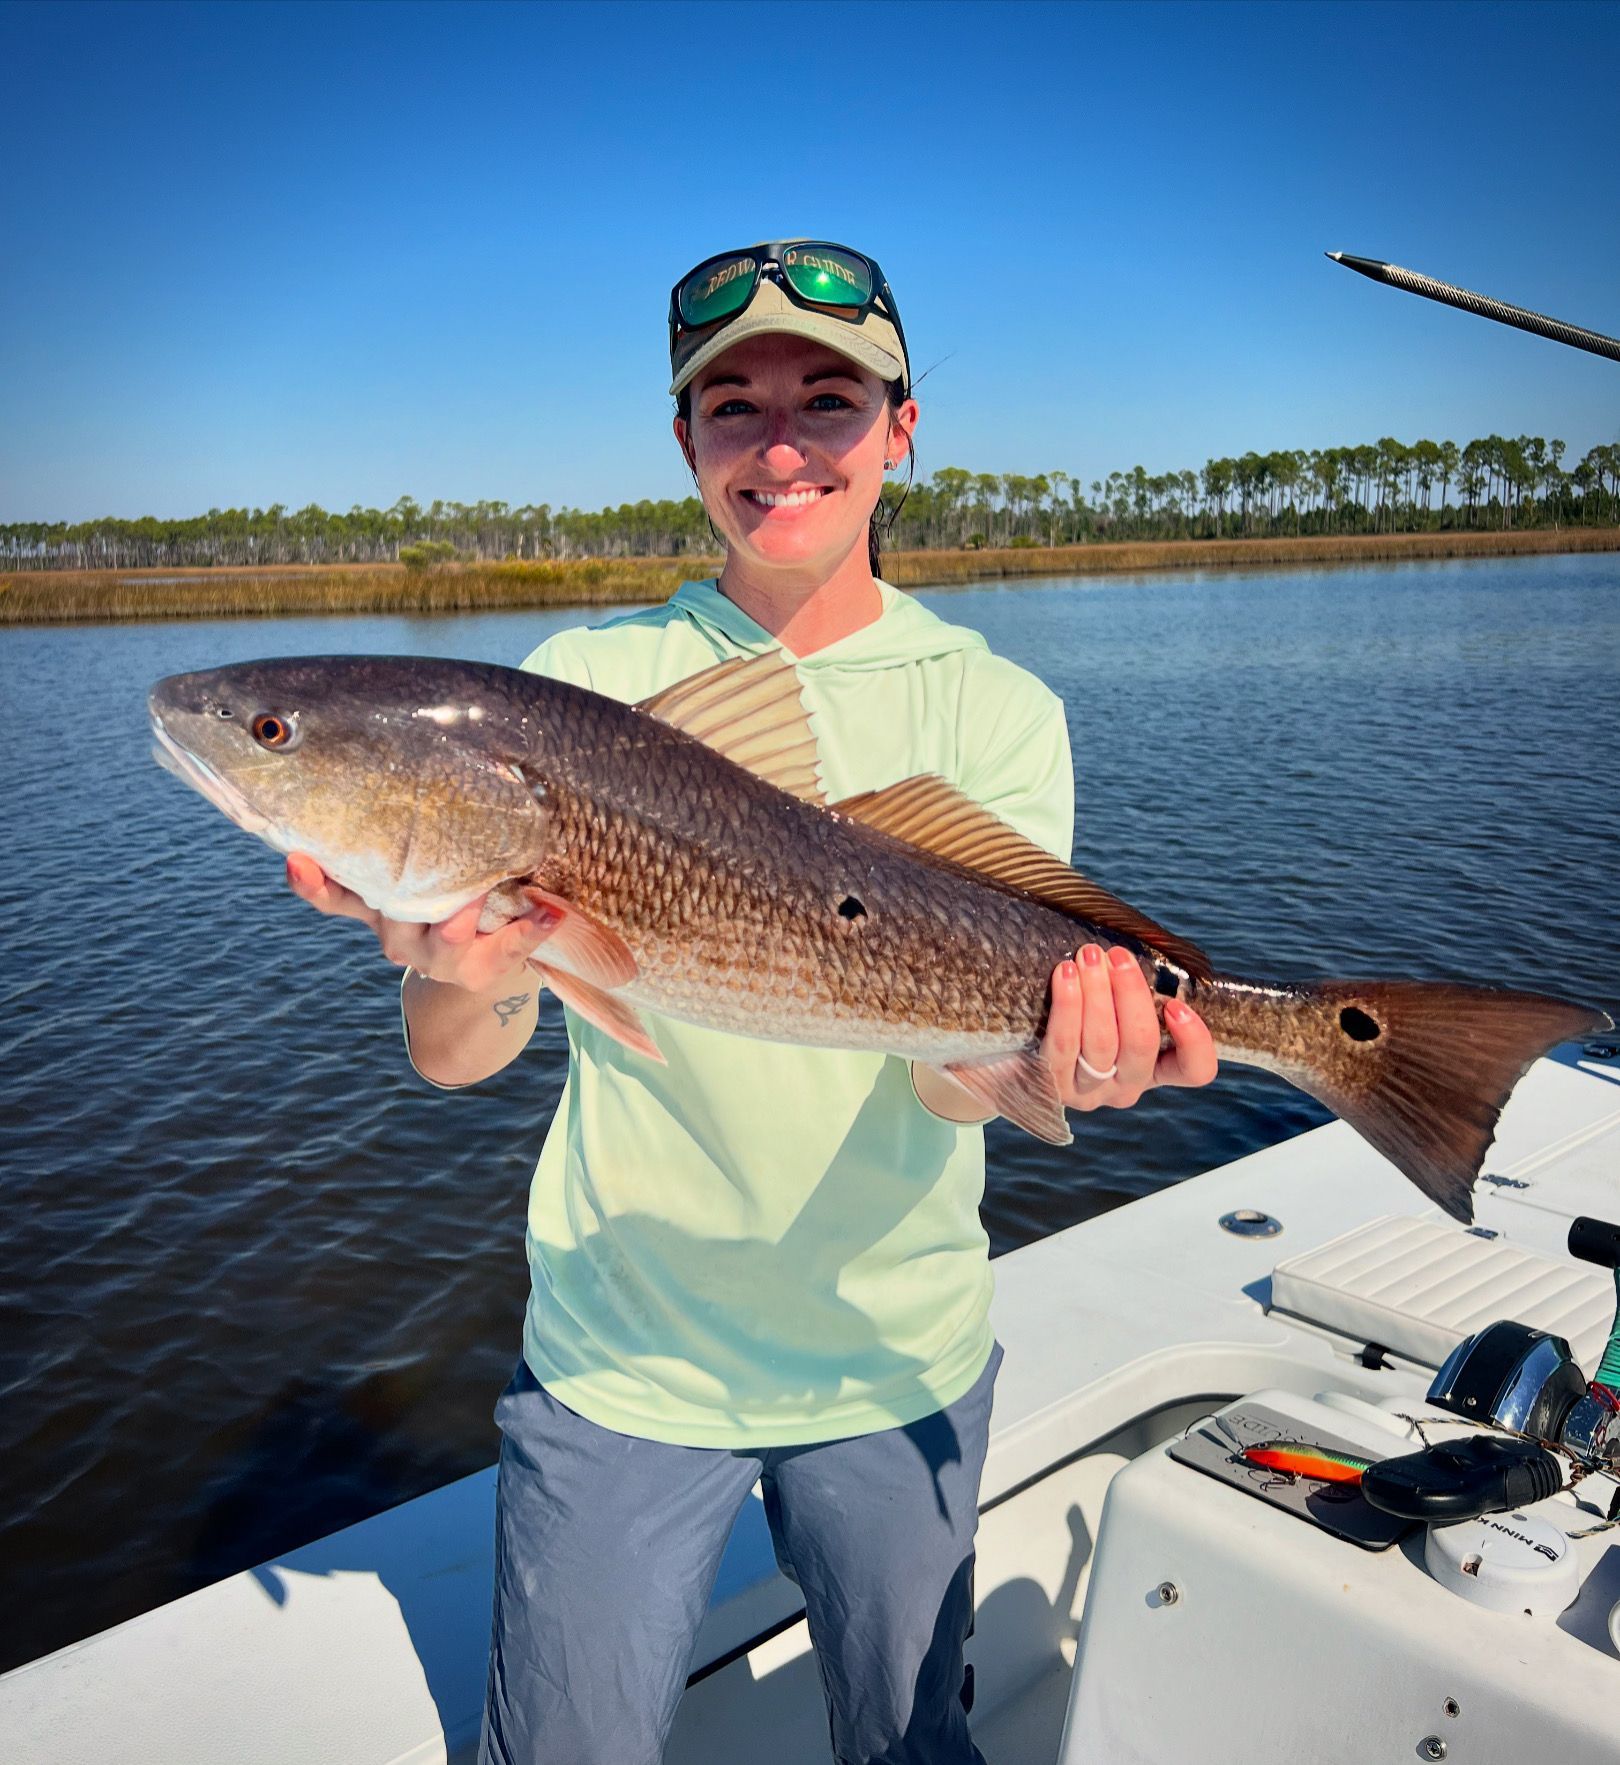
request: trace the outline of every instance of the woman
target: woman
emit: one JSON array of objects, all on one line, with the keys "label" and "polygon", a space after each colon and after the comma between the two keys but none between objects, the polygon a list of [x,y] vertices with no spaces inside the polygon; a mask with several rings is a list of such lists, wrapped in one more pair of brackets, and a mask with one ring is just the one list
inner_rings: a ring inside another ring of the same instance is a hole
[{"label": "woman", "polygon": [[[482,1758],[507,1764],[654,1765],[662,1753],[725,1540],[752,1485],[761,1482],[779,1560],[803,1590],[839,1760],[963,1765],[981,1758],[968,1736],[962,1646],[970,1625],[973,1543],[995,1368],[987,1245],[977,1214],[983,1183],[982,1107],[945,1074],[872,1054],[778,1046],[661,1020],[658,1067],[569,1013],[570,1075],[532,1184],[528,1240],[533,1279],[521,1363],[496,1412],[501,1426],[495,1617]],[[844,247],[785,241],[708,259],[677,284],[670,303],[675,434],[727,556],[718,580],[686,584],[666,606],[550,639],[525,665],[632,702],[727,657],[783,648],[794,657],[818,731],[828,800],[935,771],[1066,860],[1071,845],[1073,788],[1063,707],[1041,684],[877,577],[877,513],[884,472],[908,457],[919,415],[894,298],[875,263]],[[401,966],[408,1048],[420,1073],[441,1086],[475,1083],[514,1059],[536,1026],[538,987],[525,962],[552,929],[540,911],[481,936],[476,903],[434,928],[386,922],[295,856],[291,886],[320,911],[365,919]],[[1055,970],[1044,1050],[1069,1108],[1129,1107],[1152,1085],[1207,1083],[1217,1064],[1208,1031],[1186,1005],[1166,1004],[1167,1051],[1141,970],[1090,945]]]}]

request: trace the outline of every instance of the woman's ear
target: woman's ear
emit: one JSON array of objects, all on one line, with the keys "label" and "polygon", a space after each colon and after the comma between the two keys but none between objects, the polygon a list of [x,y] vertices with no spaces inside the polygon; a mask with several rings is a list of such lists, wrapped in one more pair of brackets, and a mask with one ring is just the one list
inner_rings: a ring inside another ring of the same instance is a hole
[{"label": "woman's ear", "polygon": [[911,451],[911,440],[920,418],[920,409],[915,399],[907,398],[894,411],[890,421],[887,456],[899,465],[906,461]]},{"label": "woman's ear", "polygon": [[691,438],[690,426],[686,419],[678,415],[673,418],[673,431],[690,471],[696,476],[695,453]]}]

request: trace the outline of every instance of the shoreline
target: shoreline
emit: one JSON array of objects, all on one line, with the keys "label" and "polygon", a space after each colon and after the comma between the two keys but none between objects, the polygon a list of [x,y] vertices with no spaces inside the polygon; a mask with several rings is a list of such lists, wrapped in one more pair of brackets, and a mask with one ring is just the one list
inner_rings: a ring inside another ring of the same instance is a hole
[{"label": "shoreline", "polygon": [[[666,599],[684,579],[714,574],[721,558],[692,556],[532,563],[512,560],[419,570],[396,564],[366,564],[130,569],[83,572],[27,571],[0,574],[0,624],[102,623],[149,619],[256,617],[309,613],[440,613],[645,603]],[[883,561],[884,580],[906,589],[996,580],[1213,568],[1331,564],[1620,551],[1620,528],[1573,528],[1211,540],[1107,542],[1070,546],[892,552]]]},{"label": "shoreline", "polygon": [[924,551],[890,554],[884,561],[884,578],[901,587],[926,587],[991,578],[1127,573],[1179,569],[1330,564],[1620,551],[1620,528],[1570,528],[1554,530],[1458,531],[1380,535],[1319,535],[1257,539],[1185,540],[1099,543],[1049,548],[1001,548],[976,551]]}]

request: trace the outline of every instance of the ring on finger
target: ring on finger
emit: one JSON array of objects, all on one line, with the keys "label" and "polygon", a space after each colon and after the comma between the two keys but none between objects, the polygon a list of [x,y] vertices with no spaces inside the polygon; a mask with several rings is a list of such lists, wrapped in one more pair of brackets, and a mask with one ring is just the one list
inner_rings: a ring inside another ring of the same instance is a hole
[{"label": "ring on finger", "polygon": [[1093,1067],[1085,1058],[1083,1054],[1076,1054],[1076,1066],[1093,1080],[1100,1083],[1109,1081],[1116,1077],[1118,1072],[1117,1061],[1106,1070],[1101,1071]]}]

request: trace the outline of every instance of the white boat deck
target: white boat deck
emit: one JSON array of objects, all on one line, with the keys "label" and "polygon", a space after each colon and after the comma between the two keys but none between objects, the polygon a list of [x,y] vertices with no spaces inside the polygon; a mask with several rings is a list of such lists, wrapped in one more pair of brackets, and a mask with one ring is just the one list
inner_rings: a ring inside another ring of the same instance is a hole
[{"label": "white boat deck", "polygon": [[[995,1325],[1005,1348],[983,1490],[977,1634],[970,1648],[979,1690],[974,1734],[993,1765],[1041,1765],[1056,1758],[1076,1627],[1103,1495],[1114,1471],[1219,1401],[1271,1385],[1307,1396],[1328,1386],[1375,1396],[1421,1394],[1429,1375],[1421,1361],[1374,1372],[1354,1360],[1363,1343],[1270,1308],[1272,1268],[1383,1215],[1439,1218],[1395,1170],[1337,1122],[1013,1253],[998,1262]],[[418,1765],[471,1757],[481,1708],[490,1595],[493,1470],[466,1479],[0,1677],[0,1756],[37,1765],[194,1765]],[[669,1756],[670,1765],[757,1762],[764,1735],[776,1765],[827,1759],[825,1719],[795,1589],[777,1573],[758,1501],[747,1506],[726,1555]],[[1507,1111],[1486,1173],[1520,1186],[1479,1185],[1478,1223],[1517,1247],[1562,1259],[1569,1215],[1620,1213],[1620,1068],[1564,1052],[1529,1073]],[[1278,1238],[1237,1238],[1217,1227],[1220,1214],[1258,1208],[1282,1221]]]}]

